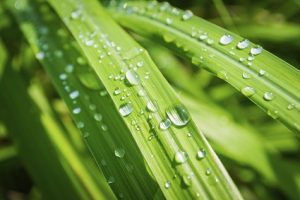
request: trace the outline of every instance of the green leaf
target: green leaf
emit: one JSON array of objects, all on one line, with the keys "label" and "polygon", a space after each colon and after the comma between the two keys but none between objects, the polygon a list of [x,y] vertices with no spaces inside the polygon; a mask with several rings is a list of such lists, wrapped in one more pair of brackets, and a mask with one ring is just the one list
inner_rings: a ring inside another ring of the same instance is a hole
[{"label": "green leaf", "polygon": [[[37,9],[19,6],[16,13],[21,22],[21,26],[34,51],[49,74],[60,94],[71,111],[73,117],[83,134],[84,139],[93,156],[108,178],[110,174],[115,175],[115,183],[111,184],[114,191],[119,197],[132,198],[161,198],[161,189],[166,199],[203,198],[242,199],[239,193],[211,148],[203,136],[197,130],[185,108],[179,101],[171,88],[155,66],[146,52],[123,31],[104,11],[97,1],[76,1],[70,0],[64,1],[50,0],[50,4],[63,20],[84,53],[92,69],[88,67],[83,56],[69,33],[64,30],[60,23],[44,4]],[[68,64],[74,64],[74,71],[66,73]],[[51,27],[46,34],[41,27]],[[102,120],[100,119],[94,115],[101,112]],[[190,131],[194,133],[195,137],[188,137]],[[52,30],[59,30],[58,34],[53,34]],[[105,157],[105,164],[101,163]],[[62,53],[55,54],[58,50]],[[133,170],[130,166],[136,166]],[[147,166],[149,171],[145,172]],[[47,44],[47,49],[43,48]]]},{"label": "green leaf", "polygon": [[299,107],[300,95],[298,85],[300,85],[300,73],[297,69],[260,47],[229,31],[223,29],[200,18],[195,16],[189,11],[182,11],[169,5],[168,3],[144,2],[128,2],[112,8],[112,13],[120,24],[136,32],[145,36],[154,38],[164,42],[167,46],[174,50],[181,56],[190,59],[192,63],[209,71],[230,84],[246,96],[261,108],[273,118],[279,120],[299,135],[300,131],[299,119],[300,117]]}]

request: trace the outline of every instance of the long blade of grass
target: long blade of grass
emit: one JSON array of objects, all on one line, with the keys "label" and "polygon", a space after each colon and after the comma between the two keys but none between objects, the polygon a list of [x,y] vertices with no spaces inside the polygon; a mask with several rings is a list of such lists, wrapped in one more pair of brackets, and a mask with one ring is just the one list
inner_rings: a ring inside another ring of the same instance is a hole
[{"label": "long blade of grass", "polygon": [[174,50],[180,55],[191,60],[193,64],[206,69],[230,84],[254,102],[273,118],[279,120],[299,135],[300,127],[299,121],[300,115],[299,108],[300,94],[298,85],[300,85],[300,71],[262,48],[235,34],[221,28],[193,15],[190,11],[182,11],[165,3],[149,2],[129,2],[114,7],[112,14],[113,14],[120,24],[136,32],[149,37],[153,37],[163,42],[169,47]]},{"label": "long blade of grass", "polygon": [[[108,165],[111,171],[116,170],[118,165],[122,166],[145,160],[153,176],[158,183],[166,198],[171,199],[200,198],[205,199],[209,198],[240,199],[240,195],[212,150],[203,136],[199,134],[184,107],[177,99],[171,88],[156,68],[146,52],[109,18],[96,1],[76,1],[70,0],[62,2],[55,0],[49,2],[64,21],[85,54],[93,70],[89,75],[89,80],[93,85],[84,83],[85,87],[81,85],[78,78],[83,72],[64,74],[64,67],[55,69],[48,63],[51,59],[56,60],[55,56],[48,54],[49,50],[41,48],[40,43],[55,44],[57,40],[56,35],[46,35],[23,22],[22,26],[35,52],[45,54],[38,54],[61,94],[69,107],[73,112],[73,116],[76,122],[83,122],[84,126],[81,130],[85,133],[85,139],[96,160],[99,161],[105,152],[110,155],[114,152],[116,156],[114,161],[110,156],[108,162],[115,162],[114,165]],[[148,176],[144,172],[134,168],[132,176],[126,170],[119,172],[120,176],[116,177],[116,181],[125,182],[116,187],[117,191],[124,193],[121,197],[153,198],[154,193],[152,188],[142,187],[149,185],[142,176]],[[96,99],[95,104],[108,113],[102,115],[107,125],[109,134],[105,135],[101,129],[95,127],[95,120],[91,120],[96,113],[89,109],[90,103],[87,99]],[[123,144],[124,148],[109,144],[107,149],[100,151],[99,144],[106,145],[100,141],[113,136],[117,139],[108,141]],[[65,91],[62,85],[63,81],[68,86],[78,90],[79,94],[76,103],[70,96],[71,91]],[[135,141],[143,155],[143,160],[134,150],[130,151],[130,144],[133,148],[135,144],[131,143],[130,137]],[[102,98],[95,98],[100,94],[109,94]],[[194,132],[194,137],[188,137],[188,132]],[[92,87],[95,85],[103,83],[104,87]],[[39,35],[38,39],[44,38],[38,43],[35,34]],[[72,40],[68,34],[64,40]],[[95,90],[92,98],[90,89]],[[48,21],[43,21],[44,26]],[[60,24],[54,20],[54,24]],[[69,59],[77,58],[77,55]],[[60,63],[63,67],[66,63]],[[124,138],[123,143],[119,141]]]},{"label": "long blade of grass", "polygon": [[2,92],[0,96],[1,106],[1,118],[5,124],[11,137],[13,138],[18,150],[19,156],[35,182],[39,187],[47,199],[74,199],[78,198],[87,199],[113,198],[110,188],[106,186],[102,178],[94,179],[91,168],[86,165],[92,161],[82,155],[69,144],[57,122],[48,114],[35,104],[33,100],[34,96],[29,96],[26,85],[22,80],[19,74],[12,70],[12,66],[8,64],[0,83],[0,88]]}]

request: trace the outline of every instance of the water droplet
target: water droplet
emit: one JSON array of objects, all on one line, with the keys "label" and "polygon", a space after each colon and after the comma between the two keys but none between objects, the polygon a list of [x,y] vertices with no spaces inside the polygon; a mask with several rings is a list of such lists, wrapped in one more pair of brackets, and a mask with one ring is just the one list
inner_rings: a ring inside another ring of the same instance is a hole
[{"label": "water droplet", "polygon": [[100,113],[96,113],[95,115],[94,113],[94,119],[97,121],[101,121],[103,117],[102,116]]},{"label": "water droplet", "polygon": [[198,152],[197,150],[196,158],[200,160],[206,157],[206,152],[202,147]]},{"label": "water droplet", "polygon": [[233,37],[231,35],[227,34],[224,35],[220,38],[219,43],[223,45],[228,45],[229,44],[233,41]]},{"label": "water droplet", "polygon": [[208,45],[212,45],[214,42],[214,40],[210,38],[208,38],[206,42]]},{"label": "water droplet", "polygon": [[171,182],[170,181],[166,181],[164,185],[165,188],[168,189],[171,187]]},{"label": "water droplet", "polygon": [[111,184],[115,182],[115,178],[112,176],[110,176],[107,181],[110,185]]},{"label": "water droplet", "polygon": [[81,11],[79,10],[73,10],[75,11],[71,12],[71,18],[75,20],[79,18],[81,15]]},{"label": "water droplet", "polygon": [[279,117],[278,114],[279,112],[276,110],[269,110],[268,109],[267,114],[274,119],[277,119]]},{"label": "water droplet", "polygon": [[250,40],[245,39],[243,40],[239,42],[238,41],[237,48],[242,50],[243,49],[247,48],[248,47],[250,42],[248,41]]},{"label": "water droplet", "polygon": [[255,55],[259,55],[262,51],[264,49],[260,46],[254,46],[256,47],[252,47],[250,51],[251,54],[255,56]]},{"label": "water droplet", "polygon": [[192,176],[190,175],[184,175],[182,179],[184,184],[187,186],[191,186],[192,184]]},{"label": "water droplet", "polygon": [[170,18],[166,18],[166,23],[167,25],[171,25],[173,22],[174,21]]},{"label": "water droplet", "polygon": [[188,137],[192,137],[192,133],[190,132],[188,132],[187,135]]},{"label": "water droplet", "polygon": [[94,40],[86,40],[85,43],[86,46],[90,46],[94,45]]},{"label": "water droplet", "polygon": [[187,20],[188,20],[193,17],[193,13],[189,10],[188,10],[184,12],[182,16],[182,20],[186,21]]},{"label": "water droplet", "polygon": [[77,107],[75,108],[74,108],[72,112],[74,113],[72,114],[79,114],[81,112],[81,108]]},{"label": "water droplet", "polygon": [[71,99],[74,99],[78,97],[79,95],[79,91],[75,90],[76,91],[71,92],[69,96],[70,96]]},{"label": "water droplet", "polygon": [[249,61],[252,61],[256,58],[254,56],[250,56],[246,59]]},{"label": "water droplet", "polygon": [[146,106],[148,111],[152,112],[156,112],[157,111],[156,102],[154,102],[150,100],[151,101],[148,101]]},{"label": "water droplet", "polygon": [[67,66],[66,64],[65,71],[68,73],[72,73],[74,69],[74,66],[72,64],[68,64]]},{"label": "water droplet", "polygon": [[175,162],[179,164],[185,163],[188,159],[188,154],[185,152],[180,150],[176,152],[174,158]]},{"label": "water droplet", "polygon": [[81,129],[85,127],[83,126],[85,126],[83,122],[80,121],[76,123],[77,128]]},{"label": "water droplet", "polygon": [[132,85],[136,85],[140,84],[141,81],[137,73],[133,70],[128,70],[126,73],[126,78],[128,82]]},{"label": "water droplet", "polygon": [[102,97],[107,95],[109,93],[105,90],[101,90],[100,93],[101,98]]},{"label": "water droplet", "polygon": [[171,107],[166,110],[166,113],[168,117],[172,122],[175,126],[181,127],[186,125],[190,120],[190,116],[187,110],[183,105],[179,104],[176,105]]},{"label": "water droplet", "polygon": [[226,71],[222,70],[217,73],[217,77],[218,77],[223,80],[227,80],[228,79],[228,75]]},{"label": "water droplet", "polygon": [[288,105],[287,108],[289,110],[291,110],[295,108],[297,106],[293,103],[292,103]]},{"label": "water droplet", "polygon": [[250,79],[251,78],[251,74],[247,73],[248,72],[243,72],[242,75],[243,78],[246,79]]},{"label": "water droplet", "polygon": [[137,61],[137,67],[143,67],[144,66],[144,62],[143,61],[139,61],[138,63]]},{"label": "water droplet", "polygon": [[122,104],[119,109],[120,114],[124,117],[125,117],[131,114],[133,110],[133,108],[131,104],[129,103],[125,103],[127,104]]},{"label": "water droplet", "polygon": [[272,92],[265,92],[263,96],[264,100],[269,101],[273,100],[274,98],[274,96]]},{"label": "water droplet", "polygon": [[67,75],[64,73],[63,73],[59,75],[60,80],[66,80],[67,79]]},{"label": "water droplet", "polygon": [[35,55],[38,60],[43,60],[45,56],[44,52],[37,52],[39,53],[35,53],[37,54]]},{"label": "water droplet", "polygon": [[108,128],[106,124],[102,124],[101,127],[101,128],[103,131],[107,131],[108,129]]},{"label": "water droplet", "polygon": [[167,33],[163,35],[163,37],[164,41],[168,43],[172,42],[176,39],[174,35],[173,34],[169,34]]},{"label": "water droplet", "polygon": [[208,35],[205,31],[205,33],[202,33],[199,37],[199,39],[203,41],[204,39],[205,41],[208,37]]},{"label": "water droplet", "polygon": [[256,92],[257,91],[253,88],[249,86],[247,86],[241,89],[241,93],[246,96],[249,97],[255,94]]},{"label": "water droplet", "polygon": [[124,61],[125,60],[129,60],[134,58],[140,55],[144,50],[142,48],[136,47],[137,48],[133,48],[128,51],[127,50],[123,56]]},{"label": "water droplet", "polygon": [[140,89],[138,92],[138,96],[142,97],[146,95],[146,91],[144,89]]},{"label": "water droplet", "polygon": [[88,132],[84,132],[83,135],[84,139],[85,138],[89,137],[90,133]]},{"label": "water droplet", "polygon": [[165,119],[161,121],[159,125],[160,129],[165,130],[167,130],[171,125],[171,121],[169,119]]},{"label": "water droplet", "polygon": [[116,157],[123,158],[124,157],[126,152],[125,151],[123,148],[118,148],[116,149],[115,149],[114,153]]},{"label": "water droplet", "polygon": [[205,175],[209,176],[210,174],[211,176],[211,172],[210,168],[207,168],[205,172]]},{"label": "water droplet", "polygon": [[120,88],[116,88],[114,91],[114,95],[118,95],[122,92]]},{"label": "water droplet", "polygon": [[266,73],[266,71],[262,69],[259,70],[259,75],[262,76],[264,76]]}]

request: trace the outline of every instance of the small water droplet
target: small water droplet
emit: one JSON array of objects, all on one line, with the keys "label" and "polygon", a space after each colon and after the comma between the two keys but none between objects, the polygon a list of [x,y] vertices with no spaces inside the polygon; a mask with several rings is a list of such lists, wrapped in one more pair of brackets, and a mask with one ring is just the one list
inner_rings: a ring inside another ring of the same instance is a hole
[{"label": "small water droplet", "polygon": [[112,176],[110,176],[107,181],[109,185],[110,184],[111,184],[115,182],[115,178]]},{"label": "small water droplet", "polygon": [[210,174],[211,176],[211,172],[210,168],[207,168],[205,172],[205,175],[209,176]]},{"label": "small water droplet", "polygon": [[74,113],[72,114],[79,114],[81,112],[81,108],[77,107],[75,108],[74,108],[72,112]]},{"label": "small water droplet", "polygon": [[156,112],[157,111],[157,107],[156,102],[154,102],[150,100],[151,101],[148,101],[146,106],[148,111],[152,112]]},{"label": "small water droplet", "polygon": [[65,71],[68,73],[72,73],[74,70],[74,66],[72,64],[68,64],[67,66],[66,64]]},{"label": "small water droplet", "polygon": [[206,157],[206,152],[202,147],[198,152],[197,150],[196,158],[200,160]]},{"label": "small water droplet", "polygon": [[90,133],[88,132],[84,132],[83,134],[83,138],[85,138],[89,137]]},{"label": "small water droplet", "polygon": [[276,110],[269,110],[268,109],[267,114],[274,119],[277,119],[279,117],[278,114],[279,112]]},{"label": "small water droplet", "polygon": [[128,70],[126,73],[126,78],[128,82],[132,85],[136,85],[140,84],[141,81],[137,73],[133,70]]},{"label": "small water droplet", "polygon": [[170,18],[166,18],[166,23],[167,25],[171,25],[173,22],[174,21]]},{"label": "small water droplet", "polygon": [[116,157],[123,158],[124,157],[126,152],[125,151],[123,148],[118,148],[116,149],[115,149],[114,153]]},{"label": "small water droplet", "polygon": [[260,54],[263,50],[264,49],[260,46],[254,46],[256,47],[252,47],[250,51],[251,54],[255,56]]},{"label": "small water droplet", "polygon": [[205,31],[205,33],[202,33],[199,37],[199,39],[203,41],[204,39],[205,41],[208,37],[208,35]]},{"label": "small water droplet", "polygon": [[165,130],[167,130],[171,125],[171,121],[169,119],[165,119],[161,121],[159,125],[160,129]]},{"label": "small water droplet", "polygon": [[35,55],[38,60],[43,60],[45,56],[44,52],[37,52],[39,53],[35,53],[37,54]]},{"label": "small water droplet", "polygon": [[94,45],[94,40],[86,40],[85,43],[86,46],[90,46]]},{"label": "small water droplet", "polygon": [[193,13],[189,10],[188,10],[184,12],[182,16],[182,20],[186,21],[187,20],[188,20],[193,17]]},{"label": "small water droplet", "polygon": [[179,104],[177,104],[177,105],[169,107],[170,108],[166,109],[166,113],[168,117],[172,122],[175,126],[181,127],[186,125],[190,120],[190,116],[187,110],[183,105]]},{"label": "small water droplet", "polygon": [[272,92],[265,92],[263,96],[264,100],[269,101],[273,100],[274,98],[274,96]]},{"label": "small water droplet", "polygon": [[247,73],[248,72],[243,72],[242,75],[243,78],[246,79],[250,79],[251,78],[251,74]]},{"label": "small water droplet", "polygon": [[83,126],[85,126],[83,122],[80,121],[76,123],[77,128],[81,129],[85,127]]},{"label": "small water droplet", "polygon": [[108,93],[105,89],[100,91],[100,96],[103,97],[107,95]]},{"label": "small water droplet", "polygon": [[214,42],[214,40],[210,38],[208,38],[206,42],[208,45],[212,45]]},{"label": "small water droplet", "polygon": [[220,38],[219,43],[223,45],[228,45],[229,44],[233,41],[233,37],[231,35],[227,34],[224,35]]},{"label": "small water droplet", "polygon": [[241,92],[242,94],[248,97],[253,96],[256,92],[257,91],[253,88],[249,86],[247,86],[243,88],[242,87]]},{"label": "small water droplet", "polygon": [[131,104],[129,103],[125,103],[127,104],[123,104],[119,107],[119,111],[122,116],[125,117],[131,114],[133,110],[133,108]]},{"label": "small water droplet", "polygon": [[183,183],[187,186],[188,186],[188,187],[192,185],[192,176],[190,175],[184,175],[182,179],[183,179]]},{"label": "small water droplet", "polygon": [[79,10],[75,10],[71,12],[71,18],[75,20],[78,19],[81,15],[81,11]]},{"label": "small water droplet", "polygon": [[170,181],[166,181],[164,185],[165,188],[168,189],[171,187],[171,182]]},{"label": "small water droplet", "polygon": [[176,152],[174,158],[175,162],[179,164],[185,163],[188,159],[188,154],[185,152],[180,150]]},{"label": "small water droplet", "polygon": [[94,119],[97,121],[101,121],[103,117],[102,116],[100,113],[96,113],[95,115],[94,113]]},{"label": "small water droplet", "polygon": [[137,67],[143,67],[144,65],[144,61],[141,61],[137,62]]},{"label": "small water droplet", "polygon": [[66,80],[67,79],[67,75],[64,73],[63,73],[59,75],[60,80]]},{"label": "small water droplet", "polygon": [[247,48],[248,47],[250,42],[248,41],[250,40],[245,39],[243,40],[238,42],[237,47],[237,48],[241,50]]},{"label": "small water droplet", "polygon": [[223,80],[227,80],[228,79],[228,75],[226,71],[222,70],[217,73],[217,77],[218,77]]},{"label": "small water droplet", "polygon": [[291,110],[295,108],[297,106],[293,103],[292,103],[288,105],[287,108],[289,110]]},{"label": "small water droplet", "polygon": [[138,92],[138,96],[142,97],[146,95],[146,91],[144,89],[140,89]]},{"label": "small water droplet", "polygon": [[120,88],[116,88],[114,91],[114,95],[118,95],[122,93],[120,92],[122,92]]},{"label": "small water droplet", "polygon": [[77,73],[77,76],[80,82],[86,87],[92,90],[98,90],[104,87],[99,81],[99,80],[96,74],[89,72],[81,72]]},{"label": "small water droplet", "polygon": [[262,76],[264,76],[266,73],[266,71],[262,69],[259,70],[259,75]]},{"label": "small water droplet", "polygon": [[106,124],[102,124],[101,127],[101,128],[103,131],[107,131],[108,129],[108,128]]},{"label": "small water droplet", "polygon": [[71,99],[74,99],[78,97],[79,95],[79,91],[75,90],[76,91],[71,92],[69,96],[70,96]]}]

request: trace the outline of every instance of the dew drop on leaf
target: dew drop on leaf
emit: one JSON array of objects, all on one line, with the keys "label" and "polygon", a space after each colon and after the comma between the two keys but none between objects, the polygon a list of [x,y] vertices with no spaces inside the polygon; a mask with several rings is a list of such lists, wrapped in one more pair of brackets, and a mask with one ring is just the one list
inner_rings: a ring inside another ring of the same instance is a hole
[{"label": "dew drop on leaf", "polygon": [[165,188],[168,189],[171,187],[171,182],[170,181],[166,181],[164,185]]},{"label": "dew drop on leaf", "polygon": [[166,109],[166,113],[168,117],[175,126],[181,127],[186,125],[190,120],[190,116],[187,110],[183,105],[179,104],[177,104],[177,105],[169,107],[170,108]]},{"label": "dew drop on leaf", "polygon": [[242,75],[243,79],[250,79],[251,78],[251,74],[247,73],[248,72],[243,72]]},{"label": "dew drop on leaf", "polygon": [[162,120],[159,125],[160,129],[162,130],[166,130],[171,126],[171,122],[168,118],[163,120]]},{"label": "dew drop on leaf", "polygon": [[192,184],[192,176],[190,175],[184,175],[182,179],[184,184],[187,186],[191,186]]},{"label": "dew drop on leaf", "polygon": [[110,176],[107,181],[110,185],[111,184],[115,182],[115,178],[112,176]]},{"label": "dew drop on leaf", "polygon": [[182,20],[186,21],[187,20],[188,20],[193,17],[193,13],[189,10],[188,10],[184,12],[182,16]]},{"label": "dew drop on leaf", "polygon": [[176,152],[174,158],[175,162],[179,164],[185,163],[188,159],[188,154],[185,152],[180,150]]},{"label": "dew drop on leaf", "polygon": [[129,84],[133,85],[137,85],[140,84],[141,81],[137,73],[133,70],[128,70],[126,73],[126,78],[129,83]]},{"label": "dew drop on leaf", "polygon": [[77,76],[79,80],[83,85],[89,89],[94,90],[98,90],[102,88],[103,88],[102,84],[100,83],[96,74],[89,72],[81,72],[77,73]]},{"label": "dew drop on leaf", "polygon": [[174,21],[170,18],[166,18],[166,23],[167,25],[171,25],[173,22]]},{"label": "dew drop on leaf", "polygon": [[205,175],[209,176],[210,174],[211,176],[211,172],[210,168],[207,168],[205,172]]},{"label": "dew drop on leaf", "polygon": [[37,53],[36,53],[35,57],[39,60],[43,60],[45,56],[44,52],[39,52]]},{"label": "dew drop on leaf", "polygon": [[268,109],[267,114],[274,119],[277,119],[279,117],[278,114],[279,112],[276,110],[269,110]]},{"label": "dew drop on leaf", "polygon": [[101,121],[103,117],[102,116],[100,113],[95,113],[94,115],[94,119],[97,121]]},{"label": "dew drop on leaf", "polygon": [[243,88],[242,87],[241,92],[242,94],[248,97],[253,96],[256,92],[256,91],[253,87],[247,86]]},{"label": "dew drop on leaf", "polygon": [[71,99],[76,99],[79,95],[79,91],[75,90],[76,91],[71,92],[69,96],[70,96]]},{"label": "dew drop on leaf", "polygon": [[197,150],[196,158],[200,160],[206,157],[206,152],[202,147],[198,152]]},{"label": "dew drop on leaf", "polygon": [[256,47],[252,47],[250,51],[251,54],[255,56],[255,55],[259,55],[262,51],[264,49],[260,46],[254,46]]},{"label": "dew drop on leaf", "polygon": [[238,42],[237,47],[237,48],[241,50],[247,48],[248,47],[250,42],[248,41],[250,40],[245,39],[243,40]]},{"label": "dew drop on leaf", "polygon": [[72,112],[74,113],[72,114],[79,114],[81,112],[81,108],[77,107],[75,108],[74,108]]},{"label": "dew drop on leaf", "polygon": [[263,99],[267,101],[272,101],[274,98],[274,96],[272,92],[265,92],[263,96]]},{"label": "dew drop on leaf", "polygon": [[231,35],[227,34],[224,35],[220,38],[219,43],[223,45],[228,45],[229,44],[233,41],[233,37]]},{"label": "dew drop on leaf", "polygon": [[114,152],[115,156],[121,158],[123,158],[124,157],[126,152],[125,151],[123,148],[116,148]]},{"label": "dew drop on leaf", "polygon": [[262,69],[259,70],[259,75],[262,76],[264,76],[266,73],[266,71]]},{"label": "dew drop on leaf", "polygon": [[124,103],[126,104],[122,104],[119,108],[119,111],[122,116],[125,117],[131,114],[133,110],[133,108],[131,104],[129,103]]},{"label": "dew drop on leaf", "polygon": [[146,106],[148,111],[152,112],[156,112],[157,111],[157,107],[156,102],[154,102],[150,100],[148,101]]}]

